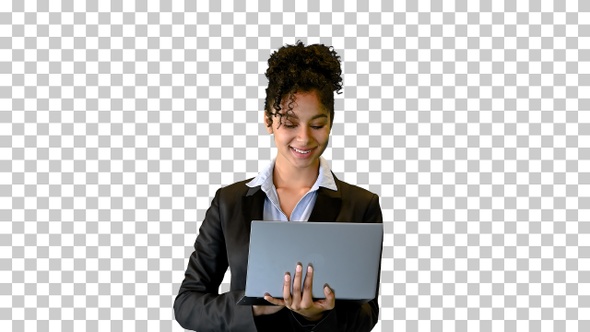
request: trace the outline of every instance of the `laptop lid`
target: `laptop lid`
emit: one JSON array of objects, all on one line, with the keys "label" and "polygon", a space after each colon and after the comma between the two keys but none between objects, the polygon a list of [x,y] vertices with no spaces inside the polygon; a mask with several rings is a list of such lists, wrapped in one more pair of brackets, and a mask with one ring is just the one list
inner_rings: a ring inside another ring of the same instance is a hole
[{"label": "laptop lid", "polygon": [[323,287],[326,283],[333,289],[337,300],[359,300],[366,301],[374,298],[377,290],[383,237],[383,223],[323,222],[292,222],[270,221],[253,221],[251,225],[250,244],[246,282],[245,295],[237,304],[257,305],[270,304],[262,298],[266,292],[276,298],[283,298],[283,278],[287,270],[294,277],[296,264],[300,262],[303,266],[303,278],[304,280],[307,265],[312,264],[314,268],[312,296],[317,299],[324,298]]}]

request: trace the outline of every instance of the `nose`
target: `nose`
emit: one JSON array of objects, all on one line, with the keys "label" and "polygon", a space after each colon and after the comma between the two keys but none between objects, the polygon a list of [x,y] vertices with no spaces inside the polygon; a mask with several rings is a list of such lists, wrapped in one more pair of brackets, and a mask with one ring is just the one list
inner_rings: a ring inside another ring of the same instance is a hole
[{"label": "nose", "polygon": [[302,143],[307,144],[310,139],[311,134],[310,133],[310,127],[305,125],[303,125],[298,128],[300,128],[297,134],[297,140]]}]

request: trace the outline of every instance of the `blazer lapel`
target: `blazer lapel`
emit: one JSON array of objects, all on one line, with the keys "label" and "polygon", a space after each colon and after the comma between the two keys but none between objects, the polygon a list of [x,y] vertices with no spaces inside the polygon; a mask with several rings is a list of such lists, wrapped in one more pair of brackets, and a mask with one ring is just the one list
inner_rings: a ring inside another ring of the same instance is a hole
[{"label": "blazer lapel", "polygon": [[245,196],[243,196],[242,208],[243,212],[244,220],[249,224],[253,220],[263,220],[263,211],[265,195],[259,186],[249,189]]},{"label": "blazer lapel", "polygon": [[335,221],[339,214],[342,200],[341,199],[340,191],[335,191],[322,187],[318,188],[318,195],[314,207],[308,221],[315,221],[319,222],[326,221]]}]

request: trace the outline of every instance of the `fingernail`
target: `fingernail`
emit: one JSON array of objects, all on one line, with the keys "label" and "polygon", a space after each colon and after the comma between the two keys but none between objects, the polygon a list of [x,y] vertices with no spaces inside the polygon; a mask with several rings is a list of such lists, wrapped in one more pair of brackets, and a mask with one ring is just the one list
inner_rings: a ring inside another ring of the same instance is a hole
[{"label": "fingernail", "polygon": [[327,283],[325,284],[324,285],[324,289],[327,288],[328,292],[331,293],[331,291],[332,291],[330,287]]},{"label": "fingernail", "polygon": [[307,270],[307,272],[313,272],[313,267],[310,265],[308,265]]},{"label": "fingernail", "polygon": [[299,272],[303,271],[302,270],[302,266],[299,262],[296,267],[296,271]]}]

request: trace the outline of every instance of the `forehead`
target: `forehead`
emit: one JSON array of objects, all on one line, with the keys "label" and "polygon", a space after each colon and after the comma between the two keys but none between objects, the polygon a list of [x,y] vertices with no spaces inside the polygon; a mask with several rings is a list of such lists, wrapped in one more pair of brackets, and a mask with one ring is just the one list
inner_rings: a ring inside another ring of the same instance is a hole
[{"label": "forehead", "polygon": [[314,90],[306,92],[297,92],[286,96],[281,103],[281,113],[296,117],[304,116],[315,117],[313,118],[320,117],[329,116],[329,111],[322,103],[317,92]]}]

